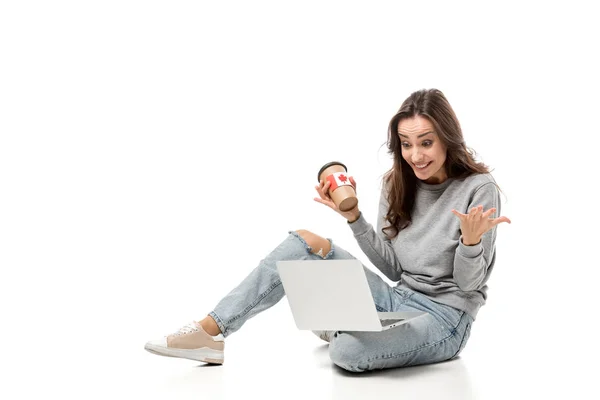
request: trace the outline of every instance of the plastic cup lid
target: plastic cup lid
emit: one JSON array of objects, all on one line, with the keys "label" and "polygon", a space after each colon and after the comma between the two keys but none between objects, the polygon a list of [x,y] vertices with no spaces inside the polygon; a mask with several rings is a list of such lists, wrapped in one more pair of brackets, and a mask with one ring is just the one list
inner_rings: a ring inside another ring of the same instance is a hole
[{"label": "plastic cup lid", "polygon": [[336,161],[332,161],[334,162],[330,162],[322,166],[318,173],[318,176],[317,181],[320,181],[320,177],[322,172],[329,167],[333,165],[342,165],[347,172],[347,168],[343,163]]}]

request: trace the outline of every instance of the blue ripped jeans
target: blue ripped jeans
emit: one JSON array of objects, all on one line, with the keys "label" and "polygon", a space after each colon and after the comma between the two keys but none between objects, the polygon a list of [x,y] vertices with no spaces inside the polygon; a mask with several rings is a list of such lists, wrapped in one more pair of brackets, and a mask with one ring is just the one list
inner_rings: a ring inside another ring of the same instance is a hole
[{"label": "blue ripped jeans", "polygon": [[[379,332],[338,331],[334,333],[329,346],[330,358],[336,365],[353,372],[418,365],[439,362],[456,357],[463,349],[468,339],[473,319],[467,313],[446,305],[434,302],[424,295],[404,288],[390,286],[382,280],[380,276],[365,268],[366,276],[378,311],[427,311],[427,315],[395,328]],[[292,231],[286,239],[261,261],[257,267],[235,288],[221,300],[209,315],[214,319],[225,337],[239,329],[250,318],[276,304],[285,294],[276,267],[276,262],[282,260],[355,259],[352,255],[331,243],[331,249],[328,254],[322,256],[312,253],[312,249],[298,233]]]}]

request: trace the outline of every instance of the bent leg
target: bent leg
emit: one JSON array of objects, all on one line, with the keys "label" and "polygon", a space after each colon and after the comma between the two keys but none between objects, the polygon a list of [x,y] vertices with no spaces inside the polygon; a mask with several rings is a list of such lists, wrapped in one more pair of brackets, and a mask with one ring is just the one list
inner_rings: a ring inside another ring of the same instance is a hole
[{"label": "bent leg", "polygon": [[[285,293],[277,269],[276,263],[283,260],[338,259],[342,257],[353,258],[349,253],[342,251],[336,251],[330,239],[325,239],[328,244],[322,243],[320,249],[324,256],[319,255],[314,253],[309,244],[298,232],[290,231],[288,237],[260,262],[256,268],[236,287],[223,298],[209,314],[218,326],[224,337],[238,330],[250,318],[271,307],[281,300]],[[311,243],[317,235],[311,234]],[[309,231],[303,231],[305,235]]]},{"label": "bent leg", "polygon": [[[356,259],[350,253],[335,245],[331,239],[326,239],[305,230],[289,231],[289,236],[261,261],[255,269],[235,288],[224,297],[209,314],[225,337],[238,330],[248,319],[273,306],[285,295],[277,269],[276,262],[286,260],[315,260]],[[390,311],[394,306],[395,291],[383,281],[381,277],[364,267],[365,273],[378,311]]]},{"label": "bent leg", "polygon": [[422,295],[407,291],[398,291],[403,298],[402,305],[392,311],[428,311],[426,315],[392,329],[379,332],[336,332],[332,339],[329,347],[330,357],[333,362],[340,367],[353,372],[402,367],[440,362],[456,357],[464,347],[468,339],[473,319],[467,314],[451,307],[435,303]]}]

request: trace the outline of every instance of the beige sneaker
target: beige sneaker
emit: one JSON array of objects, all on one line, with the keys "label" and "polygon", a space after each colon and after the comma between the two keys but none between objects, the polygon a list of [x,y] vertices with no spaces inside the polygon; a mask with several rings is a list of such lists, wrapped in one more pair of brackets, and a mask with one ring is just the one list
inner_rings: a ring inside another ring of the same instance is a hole
[{"label": "beige sneaker", "polygon": [[223,364],[224,360],[224,338],[222,334],[215,336],[211,336],[202,328],[198,322],[195,321],[183,327],[177,332],[162,339],[146,343],[145,349],[154,354],[166,356],[184,358],[214,364]]},{"label": "beige sneaker", "polygon": [[313,333],[321,339],[327,342],[330,342],[332,337],[335,333],[335,331],[312,331]]}]

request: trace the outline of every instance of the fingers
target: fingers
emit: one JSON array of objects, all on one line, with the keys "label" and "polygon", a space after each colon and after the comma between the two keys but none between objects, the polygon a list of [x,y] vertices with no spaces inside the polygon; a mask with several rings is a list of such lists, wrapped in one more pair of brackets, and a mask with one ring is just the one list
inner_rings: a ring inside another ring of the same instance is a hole
[{"label": "fingers", "polygon": [[482,215],[483,210],[483,206],[482,205],[478,205],[480,206],[474,207],[469,211],[468,218],[469,220],[478,221],[482,219],[483,213]]},{"label": "fingers", "polygon": [[[489,219],[492,223],[492,227],[497,225],[503,222],[511,223],[511,220],[507,217],[503,216],[496,218],[489,218],[492,214],[496,212],[497,210],[496,208],[492,208],[482,214],[482,218],[486,218]],[[483,206],[478,206],[481,207]]]},{"label": "fingers", "polygon": [[319,184],[315,186],[315,188],[319,194],[320,198],[314,198],[313,200],[329,207],[335,211],[337,211],[337,208],[335,204],[332,200],[327,193],[327,192],[330,185],[329,181],[325,182],[322,179]]},{"label": "fingers", "polygon": [[319,194],[320,198],[314,198],[314,201],[318,202],[331,208],[336,210],[337,208],[332,200],[328,194],[328,190],[330,186],[329,181],[325,181],[321,180],[319,184],[315,186],[315,188]]},{"label": "fingers", "polygon": [[475,216],[482,213],[483,211],[483,207],[484,206],[480,205],[476,207],[473,207],[469,213],[470,215]]},{"label": "fingers", "polygon": [[330,207],[334,206],[334,204],[332,200],[326,193],[319,184],[315,188],[319,194],[320,198],[314,198],[314,200],[322,204],[326,205]]},{"label": "fingers", "polygon": [[458,217],[462,220],[468,216],[465,214],[460,213],[454,209],[450,210]]},{"label": "fingers", "polygon": [[507,223],[511,224],[511,220],[507,217],[503,216],[496,218],[492,220],[492,226],[495,226],[503,222],[507,222]]},{"label": "fingers", "polygon": [[328,194],[328,190],[330,185],[329,181],[325,181],[325,183],[322,179],[319,184],[320,185],[314,186],[322,200],[330,200],[330,198]]},{"label": "fingers", "polygon": [[480,219],[481,215],[481,206],[476,206],[478,207],[474,207],[468,212],[467,217],[468,220],[476,220]]},{"label": "fingers", "polygon": [[467,218],[472,219],[480,219],[488,216],[496,210],[497,209],[493,208],[483,213],[483,207],[484,206],[480,205],[476,207],[472,207],[467,214],[464,214],[460,213],[454,209],[451,211],[461,219]]},{"label": "fingers", "polygon": [[324,205],[331,207],[333,203],[329,201],[321,199],[322,198],[316,198],[316,196],[313,200]]},{"label": "fingers", "polygon": [[489,218],[490,215],[494,213],[495,213],[496,209],[497,208],[492,208],[490,209],[484,213],[483,212],[482,218]]},{"label": "fingers", "polygon": [[328,191],[331,185],[330,181],[325,181],[323,186],[323,190],[324,194],[326,194],[329,198]]}]

